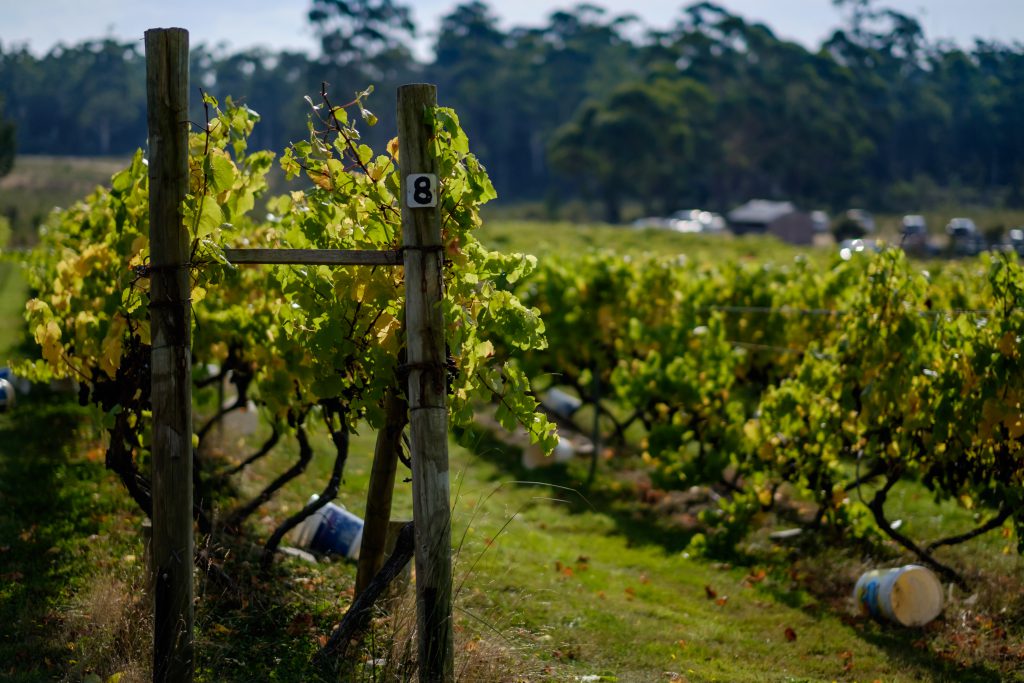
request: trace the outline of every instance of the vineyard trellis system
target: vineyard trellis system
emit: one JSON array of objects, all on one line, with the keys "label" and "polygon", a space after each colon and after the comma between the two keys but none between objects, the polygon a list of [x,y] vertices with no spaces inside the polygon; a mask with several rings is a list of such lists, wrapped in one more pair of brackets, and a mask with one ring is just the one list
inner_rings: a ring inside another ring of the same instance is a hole
[{"label": "vineyard trellis system", "polygon": [[[146,36],[148,118],[150,134],[150,202],[153,435],[153,570],[155,574],[154,681],[191,681],[193,668],[192,556],[194,551],[192,504],[192,461],[189,240],[182,209],[188,185],[188,32],[180,28],[147,30]],[[441,238],[436,159],[425,112],[436,105],[436,86],[412,83],[398,88],[399,155],[402,160],[402,249],[385,251],[226,249],[223,254],[233,264],[403,265],[405,274],[407,358],[403,369],[408,377],[406,394],[413,475],[419,674],[423,681],[452,681],[453,666],[446,356],[442,308],[444,247]],[[330,501],[323,497],[302,511],[309,514]]]}]

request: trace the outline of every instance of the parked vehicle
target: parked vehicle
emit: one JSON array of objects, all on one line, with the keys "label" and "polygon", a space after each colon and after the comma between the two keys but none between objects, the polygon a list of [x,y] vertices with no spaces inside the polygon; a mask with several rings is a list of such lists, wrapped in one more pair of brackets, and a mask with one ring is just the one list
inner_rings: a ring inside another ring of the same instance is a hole
[{"label": "parked vehicle", "polygon": [[927,225],[923,216],[919,215],[905,215],[902,220],[902,227],[901,244],[904,250],[909,253],[922,254],[929,250]]},{"label": "parked vehicle", "polygon": [[1007,235],[1007,249],[1014,252],[1020,257],[1024,258],[1024,228],[1016,228],[1010,230]]},{"label": "parked vehicle", "polygon": [[904,236],[919,235],[927,235],[927,225],[923,216],[919,215],[905,215],[902,220],[903,232]]},{"label": "parked vehicle", "polygon": [[978,230],[976,225],[972,219],[964,217],[957,217],[950,220],[946,227],[946,231],[950,238],[950,250],[957,255],[976,255],[982,251],[985,246],[983,237]]},{"label": "parked vehicle", "polygon": [[681,232],[693,233],[700,232],[719,232],[724,230],[726,226],[724,218],[720,214],[698,209],[676,211],[670,216],[672,229]]},{"label": "parked vehicle", "polygon": [[724,218],[720,214],[698,209],[676,211],[670,217],[643,217],[633,221],[632,226],[639,229],[653,228],[673,230],[678,232],[691,233],[709,233],[725,231],[726,225]]},{"label": "parked vehicle", "polygon": [[866,235],[874,234],[875,228],[875,222],[871,213],[863,209],[858,209],[850,209],[845,213],[846,218],[858,225]]},{"label": "parked vehicle", "polygon": [[810,213],[815,233],[827,233],[830,229],[831,222],[827,213],[822,210],[815,210]]}]

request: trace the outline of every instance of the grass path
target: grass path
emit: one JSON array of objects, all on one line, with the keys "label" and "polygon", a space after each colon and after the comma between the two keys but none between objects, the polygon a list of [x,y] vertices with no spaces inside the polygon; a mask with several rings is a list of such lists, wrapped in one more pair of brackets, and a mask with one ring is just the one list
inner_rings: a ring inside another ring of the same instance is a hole
[{"label": "grass path", "polygon": [[[470,662],[477,652],[501,652],[494,680],[741,681],[1000,681],[996,670],[958,668],[914,645],[925,635],[921,630],[898,629],[845,615],[840,594],[834,604],[818,600],[801,586],[800,577],[775,566],[733,567],[685,557],[676,538],[650,533],[615,510],[593,509],[576,494],[548,485],[514,483],[522,473],[500,464],[502,455],[491,451],[481,458],[452,445],[457,635],[461,661]],[[0,645],[1,670],[11,681],[47,680],[57,671],[74,671],[78,661],[62,637],[64,618],[98,577],[126,574],[125,558],[136,556],[138,519],[102,464],[93,443],[82,437],[83,414],[76,406],[33,399],[0,421],[0,609],[4,635]],[[201,680],[312,680],[305,660],[347,606],[355,568],[341,561],[313,567],[289,559],[280,578],[251,604],[209,600],[199,611]],[[363,434],[355,443],[341,502],[359,513],[369,465],[371,435]],[[321,452],[311,470],[267,509],[258,529],[298,505],[330,465]],[[409,514],[409,484],[399,483],[396,516]],[[255,487],[271,473],[264,471],[244,476],[242,488]],[[540,475],[559,482],[567,473],[549,469]],[[291,456],[285,448],[273,458],[284,462]]]},{"label": "grass path", "polygon": [[0,261],[0,365],[5,365],[10,358],[15,346],[19,343],[23,326],[22,313],[27,294],[27,286],[19,269],[14,263]]},{"label": "grass path", "polygon": [[[451,445],[457,636],[462,653],[482,642],[515,650],[520,670],[532,672],[525,680],[590,680],[649,681],[672,680],[709,681],[996,681],[1001,675],[984,667],[964,668],[937,658],[920,644],[924,630],[892,628],[852,615],[846,598],[856,574],[846,565],[829,600],[821,600],[805,589],[802,573],[781,563],[736,567],[686,557],[680,536],[665,535],[598,495],[588,504],[580,494],[557,487],[574,478],[574,472],[556,469],[525,474],[504,451],[480,447],[482,455]],[[371,439],[366,434],[355,441],[340,501],[359,515],[370,463]],[[278,503],[294,510],[326,475],[326,457],[284,493]],[[407,516],[411,508],[409,483],[398,483],[395,518]],[[256,487],[270,474],[251,473],[242,488]],[[351,581],[351,567],[334,565],[340,572],[333,581]],[[277,468],[288,460],[281,452]]]}]

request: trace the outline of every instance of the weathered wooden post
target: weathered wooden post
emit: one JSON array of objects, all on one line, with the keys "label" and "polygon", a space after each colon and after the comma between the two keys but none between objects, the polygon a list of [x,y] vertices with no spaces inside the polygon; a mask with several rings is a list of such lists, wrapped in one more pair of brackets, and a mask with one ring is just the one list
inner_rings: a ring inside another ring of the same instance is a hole
[{"label": "weathered wooden post", "polygon": [[193,585],[192,450],[189,240],[181,209],[188,187],[188,32],[180,28],[147,30],[145,34],[149,144],[150,240],[150,310],[152,349],[152,456],[154,611],[154,681],[179,683],[193,680]]},{"label": "weathered wooden post", "polygon": [[433,147],[433,131],[427,119],[428,110],[436,105],[436,86],[427,84],[410,84],[398,88],[398,123],[406,302],[408,388],[414,505],[419,678],[425,682],[450,682],[454,679],[449,488],[446,352],[443,313],[441,308],[444,247],[441,239],[436,156]]},{"label": "weathered wooden post", "polygon": [[391,515],[394,486],[397,471],[398,455],[401,448],[401,434],[408,420],[408,413],[405,401],[393,390],[389,390],[385,396],[384,410],[385,414],[384,424],[378,433],[369,483],[355,590],[357,595],[363,592],[384,564]]}]

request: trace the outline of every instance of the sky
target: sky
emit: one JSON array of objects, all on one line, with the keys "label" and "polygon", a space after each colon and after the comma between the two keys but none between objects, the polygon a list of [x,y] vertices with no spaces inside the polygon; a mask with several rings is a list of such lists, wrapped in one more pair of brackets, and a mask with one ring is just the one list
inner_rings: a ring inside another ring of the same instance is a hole
[{"label": "sky", "polygon": [[[191,44],[205,43],[210,46],[225,42],[231,50],[259,45],[275,48],[315,52],[318,46],[306,20],[307,0],[13,0],[0,0],[0,45],[7,51],[12,45],[27,44],[32,53],[43,54],[58,42],[71,44],[92,38],[114,37],[121,40],[141,40],[146,28],[175,26],[189,29]],[[945,38],[969,47],[976,37],[1005,42],[1024,41],[1024,0],[881,0],[879,4],[919,17],[930,39]],[[717,0],[719,4],[749,20],[763,21],[779,36],[815,47],[841,23],[842,17],[829,0]],[[550,12],[575,6],[579,0],[485,0],[498,17],[501,28],[543,25]],[[589,0],[614,14],[637,14],[645,24],[655,28],[668,28],[692,0]],[[457,0],[406,0],[402,3],[411,6],[420,35],[415,52],[422,58],[428,57],[440,18],[457,6]]]}]

